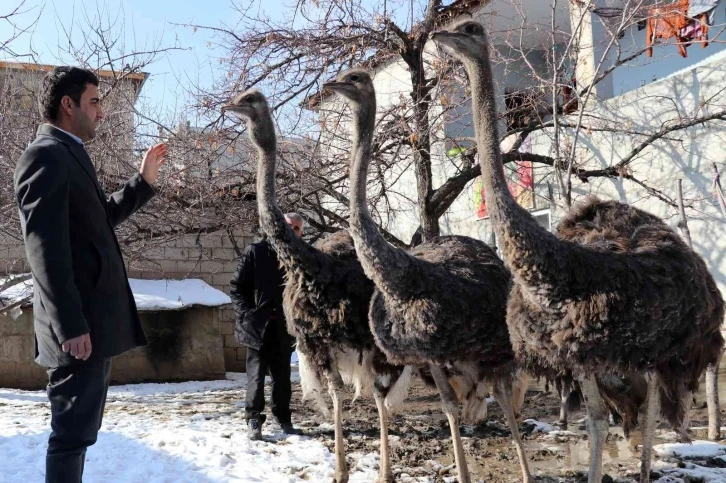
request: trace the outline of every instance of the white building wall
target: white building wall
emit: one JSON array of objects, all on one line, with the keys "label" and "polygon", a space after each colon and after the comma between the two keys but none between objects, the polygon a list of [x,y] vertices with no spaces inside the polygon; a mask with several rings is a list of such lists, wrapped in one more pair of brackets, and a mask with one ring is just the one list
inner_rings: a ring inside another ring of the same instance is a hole
[{"label": "white building wall", "polygon": [[[633,176],[660,190],[671,199],[676,200],[676,179],[683,178],[684,200],[694,202],[687,212],[694,249],[704,257],[722,292],[726,295],[726,223],[712,194],[713,164],[722,172],[726,169],[726,122],[713,122],[705,126],[698,126],[675,132],[644,150],[629,166]],[[591,113],[636,132],[653,133],[673,122],[726,109],[726,57],[672,76],[592,106]],[[672,228],[677,229],[678,211],[649,194],[645,189],[630,181],[619,179],[594,178],[585,184],[574,181],[576,200],[586,194],[594,194],[603,199],[614,199],[645,210],[663,218]],[[578,155],[581,161],[588,161],[588,168],[608,167],[617,163],[643,141],[645,137],[621,133],[594,132],[581,134]],[[554,148],[544,132],[535,141],[535,153],[551,154]],[[555,220],[564,212],[560,209],[555,212]]]}]

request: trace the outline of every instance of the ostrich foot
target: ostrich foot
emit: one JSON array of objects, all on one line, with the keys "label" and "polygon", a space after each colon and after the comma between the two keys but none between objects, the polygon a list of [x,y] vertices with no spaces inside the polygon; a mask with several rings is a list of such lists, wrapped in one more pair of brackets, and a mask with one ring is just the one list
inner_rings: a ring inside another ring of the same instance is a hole
[{"label": "ostrich foot", "polygon": [[385,475],[379,475],[377,479],[376,478],[375,483],[394,483],[394,479],[393,474],[389,473]]},{"label": "ostrich foot", "polygon": [[349,475],[347,471],[341,471],[343,472],[336,471],[335,475],[333,479],[333,483],[348,483],[349,479]]}]

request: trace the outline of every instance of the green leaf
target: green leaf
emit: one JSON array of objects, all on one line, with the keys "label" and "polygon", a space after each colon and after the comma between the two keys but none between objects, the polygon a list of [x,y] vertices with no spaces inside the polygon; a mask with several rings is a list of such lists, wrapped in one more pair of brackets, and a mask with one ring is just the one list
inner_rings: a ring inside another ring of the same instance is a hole
[{"label": "green leaf", "polygon": [[449,158],[453,158],[461,154],[465,153],[467,149],[464,147],[458,147],[450,149],[446,152],[446,154]]}]

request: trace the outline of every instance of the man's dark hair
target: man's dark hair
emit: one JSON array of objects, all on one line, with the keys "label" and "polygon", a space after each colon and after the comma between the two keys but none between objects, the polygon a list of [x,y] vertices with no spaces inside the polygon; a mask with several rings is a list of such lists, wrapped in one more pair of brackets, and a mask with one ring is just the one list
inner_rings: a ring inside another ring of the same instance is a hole
[{"label": "man's dark hair", "polygon": [[67,66],[61,66],[55,68],[44,76],[42,84],[42,88],[39,98],[39,108],[41,116],[47,121],[57,121],[59,114],[61,100],[65,95],[69,96],[76,105],[80,104],[81,97],[86,88],[87,84],[91,84],[97,87],[99,86],[99,79],[94,73],[88,70],[80,68]]}]

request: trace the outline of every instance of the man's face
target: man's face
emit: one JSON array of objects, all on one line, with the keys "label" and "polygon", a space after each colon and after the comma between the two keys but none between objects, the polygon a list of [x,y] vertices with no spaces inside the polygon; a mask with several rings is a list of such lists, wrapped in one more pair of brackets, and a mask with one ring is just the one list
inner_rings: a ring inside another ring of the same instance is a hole
[{"label": "man's face", "polygon": [[66,96],[62,101],[62,105],[70,117],[70,122],[74,133],[85,142],[94,138],[96,134],[96,128],[99,122],[104,116],[100,103],[100,98],[98,88],[92,84],[87,84],[85,90],[81,96],[80,105],[76,106],[70,98]]},{"label": "man's face", "polygon": [[301,237],[302,235],[302,223],[298,221],[291,220],[287,218],[286,217],[286,221],[296,235],[296,236]]}]

